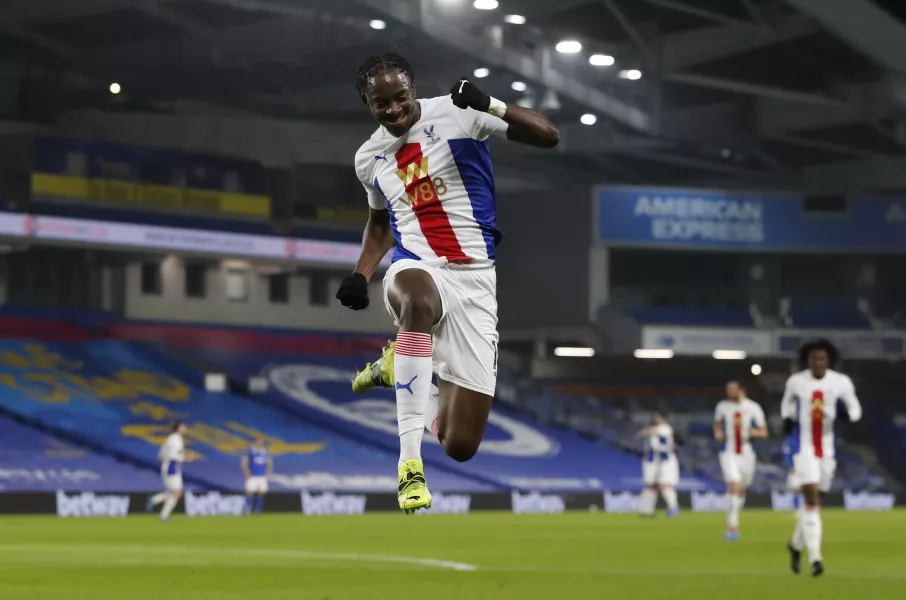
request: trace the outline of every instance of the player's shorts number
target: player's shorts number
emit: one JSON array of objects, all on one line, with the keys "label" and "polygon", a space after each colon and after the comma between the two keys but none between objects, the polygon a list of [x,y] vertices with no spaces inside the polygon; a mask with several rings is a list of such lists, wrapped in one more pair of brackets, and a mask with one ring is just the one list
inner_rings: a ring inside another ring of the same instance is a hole
[{"label": "player's shorts number", "polygon": [[433,181],[434,187],[436,191],[438,196],[444,195],[447,191],[447,187],[444,181],[441,177],[436,177]]}]

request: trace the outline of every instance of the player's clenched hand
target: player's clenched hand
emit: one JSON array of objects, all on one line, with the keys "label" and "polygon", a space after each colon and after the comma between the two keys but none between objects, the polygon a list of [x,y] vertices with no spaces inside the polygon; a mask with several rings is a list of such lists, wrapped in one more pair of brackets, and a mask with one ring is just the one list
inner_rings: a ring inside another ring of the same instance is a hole
[{"label": "player's clenched hand", "polygon": [[491,105],[491,96],[484,93],[468,79],[463,77],[451,88],[451,96],[454,105],[462,109],[468,108],[472,108],[480,112],[488,112]]},{"label": "player's clenched hand", "polygon": [[368,291],[368,281],[361,273],[354,273],[343,279],[336,295],[336,297],[342,305],[355,310],[361,310],[367,308],[369,304]]}]

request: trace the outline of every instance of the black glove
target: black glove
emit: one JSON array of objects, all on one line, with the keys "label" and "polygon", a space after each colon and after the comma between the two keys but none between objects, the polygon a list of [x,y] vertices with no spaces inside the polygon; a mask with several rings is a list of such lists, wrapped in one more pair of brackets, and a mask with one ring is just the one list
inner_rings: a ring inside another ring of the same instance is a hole
[{"label": "black glove", "polygon": [[451,89],[451,96],[454,105],[462,109],[468,108],[472,108],[480,112],[486,113],[490,109],[491,97],[480,90],[471,81],[463,76]]},{"label": "black glove", "polygon": [[844,423],[851,422],[847,407],[841,404],[837,407],[837,411],[836,420]]},{"label": "black glove", "polygon": [[363,310],[369,306],[368,289],[368,281],[361,273],[355,273],[344,278],[339,287],[336,297],[342,305],[355,310]]}]

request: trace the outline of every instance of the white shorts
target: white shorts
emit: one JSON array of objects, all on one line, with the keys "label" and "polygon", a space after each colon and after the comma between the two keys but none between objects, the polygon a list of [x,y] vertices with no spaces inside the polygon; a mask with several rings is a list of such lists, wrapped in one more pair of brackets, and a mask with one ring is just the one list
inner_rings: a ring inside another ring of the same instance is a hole
[{"label": "white shorts", "polygon": [[726,483],[736,483],[748,488],[752,483],[754,479],[756,470],[756,455],[752,452],[744,452],[741,454],[726,452],[720,452],[719,460],[725,484]]},{"label": "white shorts", "polygon": [[494,396],[496,387],[499,334],[497,328],[496,270],[492,268],[474,269],[436,268],[411,259],[403,259],[393,264],[383,278],[385,307],[397,326],[400,321],[389,303],[388,292],[395,277],[400,271],[408,269],[421,269],[431,276],[438,290],[442,305],[442,315],[433,332],[433,349],[434,371],[440,379],[483,394]]},{"label": "white shorts", "polygon": [[675,456],[663,461],[659,460],[651,461],[643,461],[643,481],[646,486],[662,485],[675,487],[679,481],[679,471],[678,462]]},{"label": "white shorts", "polygon": [[245,490],[247,494],[263,494],[268,492],[268,481],[267,477],[261,476],[253,477],[248,478],[245,483]]},{"label": "white shorts", "polygon": [[164,485],[165,489],[170,492],[179,491],[183,491],[183,479],[181,474],[174,475],[163,475],[162,478]]},{"label": "white shorts", "polygon": [[836,468],[836,459],[828,457],[816,457],[813,452],[804,451],[793,456],[793,474],[792,478],[797,487],[816,484],[821,492],[826,492],[830,491]]},{"label": "white shorts", "polygon": [[798,492],[800,487],[796,474],[794,469],[790,469],[787,479],[787,487],[789,491]]}]

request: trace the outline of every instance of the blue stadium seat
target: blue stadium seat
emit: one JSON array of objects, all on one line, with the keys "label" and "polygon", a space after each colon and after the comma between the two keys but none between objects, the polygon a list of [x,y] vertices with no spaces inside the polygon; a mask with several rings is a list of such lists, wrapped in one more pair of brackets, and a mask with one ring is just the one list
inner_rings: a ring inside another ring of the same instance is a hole
[{"label": "blue stadium seat", "polygon": [[797,328],[834,329],[867,329],[871,326],[865,315],[859,311],[855,300],[847,299],[823,298],[816,298],[812,299],[800,299],[792,302],[792,325]]},{"label": "blue stadium seat", "polygon": [[716,327],[750,327],[754,325],[748,310],[744,308],[734,309],[727,309],[692,307],[657,307],[653,306],[633,309],[629,311],[630,315],[642,324],[661,325],[711,326]]},{"label": "blue stadium seat", "polygon": [[152,490],[161,486],[159,474],[155,471],[120,462],[111,457],[100,454],[5,417],[0,418],[0,491],[55,491],[59,489],[87,491],[124,492]]}]

